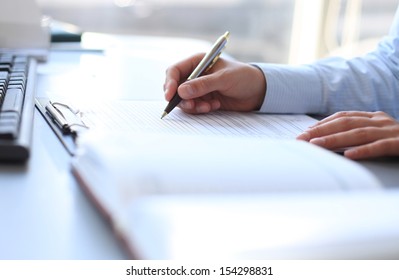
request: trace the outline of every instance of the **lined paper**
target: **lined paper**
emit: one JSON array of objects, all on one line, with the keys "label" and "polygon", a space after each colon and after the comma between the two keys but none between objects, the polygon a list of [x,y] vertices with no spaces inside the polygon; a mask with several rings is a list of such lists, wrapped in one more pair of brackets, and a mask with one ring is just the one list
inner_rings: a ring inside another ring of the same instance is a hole
[{"label": "lined paper", "polygon": [[122,100],[120,101],[113,101],[106,104],[93,104],[83,110],[82,118],[86,125],[92,128],[111,131],[123,131],[139,133],[160,133],[176,135],[212,135],[265,137],[272,139],[293,139],[300,133],[318,120],[305,115],[289,115],[263,114],[252,112],[248,113],[221,111],[199,115],[190,115],[177,108],[162,120],[160,118],[166,104],[164,101],[152,101]]}]

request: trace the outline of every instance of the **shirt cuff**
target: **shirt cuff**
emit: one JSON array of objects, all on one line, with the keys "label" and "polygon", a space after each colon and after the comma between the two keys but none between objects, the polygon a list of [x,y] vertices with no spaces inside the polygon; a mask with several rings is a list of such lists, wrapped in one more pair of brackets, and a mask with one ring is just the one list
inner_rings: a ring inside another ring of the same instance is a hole
[{"label": "shirt cuff", "polygon": [[260,112],[271,113],[287,113],[310,114],[314,114],[321,113],[323,101],[323,94],[321,80],[316,70],[309,65],[295,66],[259,63],[252,63],[261,70],[262,70],[265,76],[267,84],[267,88],[265,98],[260,110]]}]

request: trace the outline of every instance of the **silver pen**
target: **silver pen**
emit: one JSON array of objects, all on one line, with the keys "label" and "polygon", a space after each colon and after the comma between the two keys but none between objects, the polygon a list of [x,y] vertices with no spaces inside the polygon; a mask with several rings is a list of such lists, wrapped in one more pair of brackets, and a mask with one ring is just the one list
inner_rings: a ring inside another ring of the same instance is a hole
[{"label": "silver pen", "polygon": [[[203,58],[194,70],[187,79],[187,81],[194,79],[198,77],[203,73],[207,71],[216,63],[220,56],[228,40],[229,36],[229,32],[228,31],[220,37],[216,41],[209,52],[205,54]],[[171,112],[180,102],[182,100],[176,91],[174,97],[170,101],[166,107],[161,117],[161,119]]]}]

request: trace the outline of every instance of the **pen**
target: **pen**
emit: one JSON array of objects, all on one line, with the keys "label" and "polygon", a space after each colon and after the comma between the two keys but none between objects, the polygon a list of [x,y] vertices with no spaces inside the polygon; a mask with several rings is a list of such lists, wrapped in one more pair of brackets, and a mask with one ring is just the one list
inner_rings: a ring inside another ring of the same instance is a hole
[{"label": "pen", "polygon": [[[229,35],[228,31],[220,37],[216,41],[209,52],[205,54],[203,58],[194,70],[187,79],[187,81],[194,79],[198,77],[203,73],[210,69],[216,62],[221,54],[227,42]],[[177,91],[166,107],[161,117],[161,119],[171,112],[180,102],[182,100]]]}]

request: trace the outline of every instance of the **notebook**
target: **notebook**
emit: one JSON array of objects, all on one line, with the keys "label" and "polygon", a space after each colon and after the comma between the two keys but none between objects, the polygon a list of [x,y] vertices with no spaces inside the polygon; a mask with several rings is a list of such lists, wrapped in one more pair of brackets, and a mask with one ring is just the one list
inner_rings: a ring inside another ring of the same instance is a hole
[{"label": "notebook", "polygon": [[0,2],[0,122],[0,161],[5,162],[24,162],[29,158],[31,150],[31,141],[33,126],[34,101],[36,82],[36,70],[37,62],[46,59],[47,52],[49,45],[49,34],[45,25],[46,21],[42,19],[38,6],[33,0],[8,0]]},{"label": "notebook", "polygon": [[[324,204],[330,195],[338,195],[343,199],[356,193],[371,193],[370,197],[381,193],[383,188],[379,181],[369,172],[360,165],[343,157],[302,141],[239,136],[201,135],[172,135],[164,133],[131,133],[125,132],[100,133],[93,130],[79,138],[79,150],[73,161],[73,172],[83,190],[110,222],[117,237],[122,240],[132,258],[147,259],[181,259],[192,258],[207,259],[205,251],[209,252],[214,244],[228,244],[230,249],[215,246],[214,256],[233,258],[267,258],[271,249],[259,247],[259,254],[244,241],[251,240],[258,241],[262,238],[253,239],[252,235],[234,230],[228,233],[224,227],[230,223],[233,229],[244,227],[250,232],[266,234],[268,225],[275,229],[279,224],[278,218],[268,219],[269,214],[279,214],[271,208],[263,209],[259,208],[264,197],[264,206],[278,198],[283,203],[284,197],[297,196],[296,204],[308,196],[317,196],[307,211],[312,209],[315,202],[320,202],[312,214],[317,214],[319,206]],[[345,257],[349,251],[327,254],[317,254],[323,251],[316,250],[315,254],[305,254],[313,243],[308,238],[304,244],[300,239],[295,245],[306,247],[294,258],[314,257],[318,258]],[[351,240],[330,234],[323,245],[332,248],[335,241],[341,245]],[[303,228],[298,224],[301,234],[313,234],[312,228]],[[341,199],[332,202],[335,211],[340,212]],[[288,249],[295,233],[291,229],[289,239],[283,246]],[[278,242],[277,236],[267,235],[271,243]],[[195,220],[204,232],[199,231],[191,225]],[[294,256],[288,251],[278,257],[288,258]],[[173,204],[181,215],[176,221]],[[259,209],[247,210],[255,201]],[[226,203],[226,207],[217,208],[218,202]],[[191,236],[187,244],[184,237],[186,233]],[[178,250],[191,247],[190,253]],[[362,224],[356,224],[354,231],[362,228]],[[294,220],[289,220],[289,227],[295,226]],[[354,210],[348,203],[345,207],[350,211]],[[299,209],[289,208],[293,215]],[[172,213],[170,219],[161,213]],[[259,217],[259,221],[251,220],[253,216]],[[213,217],[221,218],[220,224]],[[160,205],[159,213],[154,205]],[[323,226],[330,226],[327,220]],[[240,197],[248,197],[244,202]],[[301,219],[306,220],[306,212]],[[316,220],[311,226],[318,225]],[[307,206],[302,203],[299,208]],[[320,210],[327,211],[326,206]]]},{"label": "notebook", "polygon": [[280,259],[293,260],[389,260],[399,260],[399,190],[380,192],[371,191],[350,192],[325,192],[234,194],[222,196],[211,195],[149,196],[143,198],[126,210],[129,219],[123,232],[129,232],[126,244],[132,244],[136,257],[143,259],[192,260],[276,260]]}]

